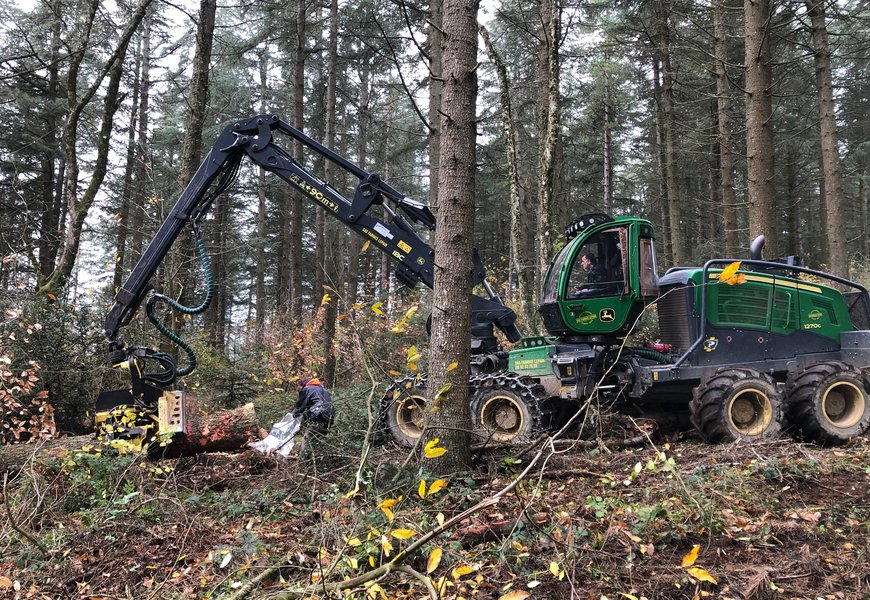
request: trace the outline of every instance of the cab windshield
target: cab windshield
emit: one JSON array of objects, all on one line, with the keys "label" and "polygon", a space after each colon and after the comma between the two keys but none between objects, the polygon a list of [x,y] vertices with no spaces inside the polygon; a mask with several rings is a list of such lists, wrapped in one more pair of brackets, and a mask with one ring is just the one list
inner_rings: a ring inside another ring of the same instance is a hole
[{"label": "cab windshield", "polygon": [[626,290],[626,283],[624,274],[627,270],[626,256],[624,250],[627,246],[627,232],[623,227],[604,231],[592,236],[578,249],[571,267],[566,292],[566,299],[573,299],[617,295]]}]

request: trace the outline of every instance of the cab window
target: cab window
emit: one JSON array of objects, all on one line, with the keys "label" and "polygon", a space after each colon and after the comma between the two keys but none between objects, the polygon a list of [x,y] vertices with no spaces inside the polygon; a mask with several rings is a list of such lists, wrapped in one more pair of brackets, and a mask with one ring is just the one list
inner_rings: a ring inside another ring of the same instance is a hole
[{"label": "cab window", "polygon": [[574,299],[615,295],[622,293],[625,288],[626,257],[624,250],[627,245],[627,236],[624,228],[602,231],[591,237],[578,249],[571,267],[566,294],[566,299]]}]

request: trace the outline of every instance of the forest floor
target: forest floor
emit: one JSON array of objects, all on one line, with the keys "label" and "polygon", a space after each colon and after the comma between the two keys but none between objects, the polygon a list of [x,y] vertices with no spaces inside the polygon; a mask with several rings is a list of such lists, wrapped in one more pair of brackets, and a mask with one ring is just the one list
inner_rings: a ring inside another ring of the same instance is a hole
[{"label": "forest floor", "polygon": [[[704,445],[689,433],[678,432],[633,443],[607,437],[558,446],[512,491],[429,542],[405,560],[406,567],[341,592],[308,589],[301,597],[406,598],[570,598],[602,600],[726,598],[739,599],[870,599],[870,438],[864,437],[837,448],[822,448],[786,440],[757,444]],[[272,460],[250,451],[148,463],[135,456],[99,456],[83,453],[28,466],[4,484],[0,546],[0,598],[133,598],[137,599],[277,597],[278,592],[348,580],[387,562],[442,521],[496,494],[530,463],[533,452],[518,458],[512,448],[480,452],[476,468],[436,484],[414,458],[403,468],[409,451],[389,444],[374,446],[360,469],[360,437],[333,430],[311,459]]]}]

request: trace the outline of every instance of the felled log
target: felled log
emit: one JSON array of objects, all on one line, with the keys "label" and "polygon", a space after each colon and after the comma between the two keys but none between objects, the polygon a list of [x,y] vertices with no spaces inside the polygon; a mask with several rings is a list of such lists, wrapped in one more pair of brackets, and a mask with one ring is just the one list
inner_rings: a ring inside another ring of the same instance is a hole
[{"label": "felled log", "polygon": [[[245,448],[248,442],[260,438],[254,405],[250,403],[243,406],[207,415],[193,415],[188,417],[185,435],[176,435],[170,444],[164,447],[153,443],[149,448],[148,456],[153,459],[168,458],[176,458],[204,453],[237,451]],[[0,446],[0,472],[20,468],[32,459],[39,459],[61,455],[65,452],[99,448],[100,443],[93,434],[53,439],[40,442]]]},{"label": "felled log", "polygon": [[188,416],[186,430],[186,435],[177,435],[167,447],[149,449],[149,458],[175,458],[213,452],[228,452],[244,449],[249,441],[260,440],[260,429],[257,423],[254,405],[250,402],[240,407],[207,415],[198,415]]},{"label": "felled log", "polygon": [[27,443],[4,445],[0,447],[0,472],[19,469],[34,458],[46,458],[59,456],[68,451],[76,451],[87,445],[94,446],[96,442],[93,434],[78,436],[74,436]]}]

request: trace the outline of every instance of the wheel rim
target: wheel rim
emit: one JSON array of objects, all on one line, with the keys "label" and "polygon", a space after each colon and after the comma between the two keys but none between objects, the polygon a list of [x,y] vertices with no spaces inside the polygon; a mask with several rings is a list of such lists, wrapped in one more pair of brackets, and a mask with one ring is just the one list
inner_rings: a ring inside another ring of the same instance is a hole
[{"label": "wheel rim", "polygon": [[849,428],[859,423],[864,413],[866,401],[864,391],[852,383],[844,381],[838,381],[829,386],[825,391],[822,398],[822,415],[834,426],[840,428]]},{"label": "wheel rim", "polygon": [[484,404],[480,412],[480,422],[483,427],[494,440],[501,441],[508,441],[524,431],[525,425],[524,413],[521,404],[513,397],[502,395],[489,398]]},{"label": "wheel rim", "polygon": [[770,424],[772,419],[772,405],[767,395],[763,392],[754,388],[749,388],[738,391],[731,399],[728,406],[728,419],[733,429],[743,436],[751,437],[761,435]]},{"label": "wheel rim", "polygon": [[424,426],[424,414],[425,398],[421,396],[413,395],[411,396],[406,396],[397,401],[396,421],[399,429],[403,434],[411,438],[419,438],[422,434]]}]

